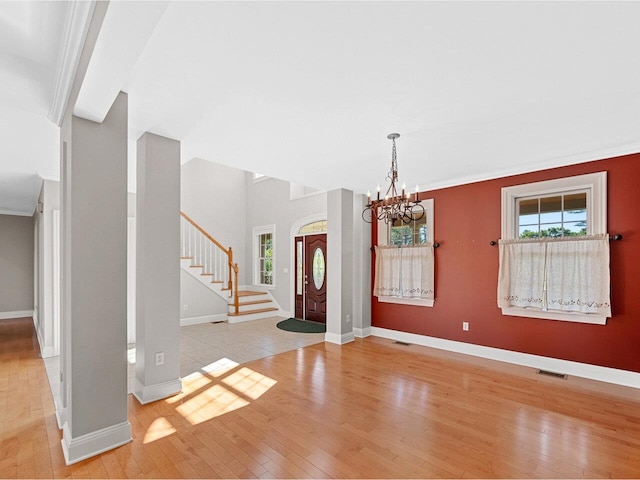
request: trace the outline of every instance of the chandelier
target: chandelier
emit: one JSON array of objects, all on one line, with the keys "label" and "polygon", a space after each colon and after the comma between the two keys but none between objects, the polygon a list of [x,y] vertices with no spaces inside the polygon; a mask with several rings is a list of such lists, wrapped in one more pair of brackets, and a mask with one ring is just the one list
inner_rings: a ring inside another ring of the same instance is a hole
[{"label": "chandelier", "polygon": [[398,175],[396,148],[395,140],[401,135],[397,133],[391,133],[386,137],[392,141],[392,155],[391,168],[386,178],[390,183],[383,198],[381,200],[381,189],[379,184],[377,187],[377,196],[376,200],[371,200],[371,191],[367,192],[368,199],[367,204],[362,213],[362,217],[366,222],[371,223],[373,219],[382,220],[387,224],[397,224],[400,222],[407,224],[415,220],[419,220],[425,215],[425,210],[418,198],[418,185],[413,196],[406,190],[406,186],[403,182],[400,194],[397,187]]}]

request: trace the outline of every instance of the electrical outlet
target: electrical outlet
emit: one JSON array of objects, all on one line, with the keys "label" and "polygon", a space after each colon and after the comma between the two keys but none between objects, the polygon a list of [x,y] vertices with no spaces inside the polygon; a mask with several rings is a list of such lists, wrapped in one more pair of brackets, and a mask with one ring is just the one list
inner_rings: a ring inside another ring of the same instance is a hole
[{"label": "electrical outlet", "polygon": [[183,310],[186,311],[188,310],[188,305],[186,304],[184,305],[183,306]]},{"label": "electrical outlet", "polygon": [[462,326],[463,331],[469,331],[469,322],[464,322],[463,321]]},{"label": "electrical outlet", "polygon": [[159,366],[164,364],[164,352],[156,352],[155,355],[155,362],[156,366]]},{"label": "electrical outlet", "polygon": [[351,322],[351,315],[346,315],[346,322],[349,323]]}]

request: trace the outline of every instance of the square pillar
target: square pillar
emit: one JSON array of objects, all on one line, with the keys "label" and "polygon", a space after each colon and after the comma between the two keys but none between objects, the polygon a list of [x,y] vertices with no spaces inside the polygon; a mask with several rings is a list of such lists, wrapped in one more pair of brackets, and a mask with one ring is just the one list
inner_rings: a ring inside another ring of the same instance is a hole
[{"label": "square pillar", "polygon": [[138,139],[137,148],[136,240],[136,363],[133,393],[140,403],[144,404],[168,397],[181,391],[179,347],[180,341],[180,142],[146,132]]},{"label": "square pillar", "polygon": [[104,121],[100,124],[73,116],[68,116],[63,127],[62,204],[63,229],[62,234],[62,273],[61,294],[63,305],[61,362],[64,405],[62,448],[68,465],[129,442],[131,438],[131,429],[127,417],[127,357],[126,348],[127,310],[127,120],[128,110],[127,95],[120,92]]}]

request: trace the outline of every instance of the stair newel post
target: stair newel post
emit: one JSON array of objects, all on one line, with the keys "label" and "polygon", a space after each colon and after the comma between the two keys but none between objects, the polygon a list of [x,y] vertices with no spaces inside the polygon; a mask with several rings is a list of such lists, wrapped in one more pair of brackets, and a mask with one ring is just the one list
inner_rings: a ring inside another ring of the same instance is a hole
[{"label": "stair newel post", "polygon": [[238,284],[238,265],[234,263],[233,267],[234,275],[235,286],[234,295],[234,304],[235,314],[237,315],[239,312],[239,305]]},{"label": "stair newel post", "polygon": [[232,293],[233,285],[232,271],[234,266],[233,259],[233,254],[232,247],[229,247],[227,252],[228,260],[229,272],[228,289],[230,290],[230,294]]}]

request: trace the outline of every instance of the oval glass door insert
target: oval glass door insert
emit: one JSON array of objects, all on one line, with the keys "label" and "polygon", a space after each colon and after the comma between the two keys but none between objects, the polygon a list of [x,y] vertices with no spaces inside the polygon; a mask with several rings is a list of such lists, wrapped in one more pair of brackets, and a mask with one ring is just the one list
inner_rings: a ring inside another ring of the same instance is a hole
[{"label": "oval glass door insert", "polygon": [[318,247],[315,251],[313,257],[313,281],[315,286],[317,290],[321,289],[324,283],[325,273],[325,259],[322,250]]}]

